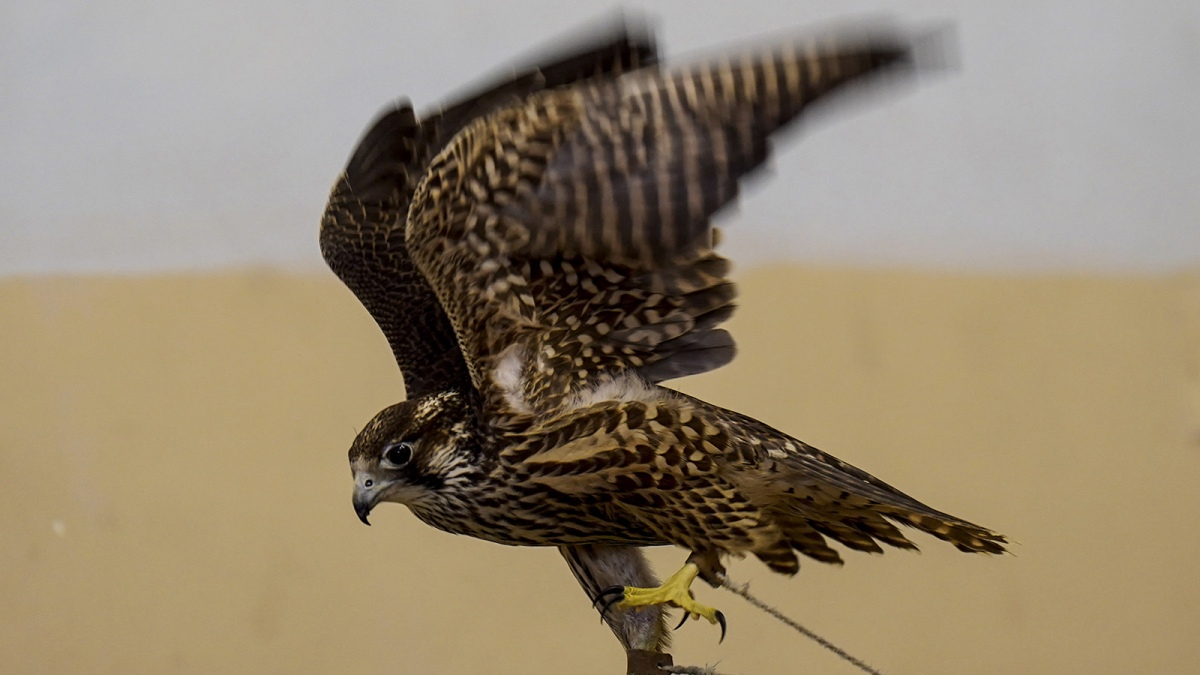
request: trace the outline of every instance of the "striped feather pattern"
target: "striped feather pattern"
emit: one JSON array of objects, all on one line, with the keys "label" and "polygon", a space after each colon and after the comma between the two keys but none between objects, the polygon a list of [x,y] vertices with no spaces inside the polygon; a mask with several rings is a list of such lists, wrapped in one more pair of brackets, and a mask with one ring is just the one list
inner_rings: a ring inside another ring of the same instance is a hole
[{"label": "striped feather pattern", "polygon": [[[736,294],[709,219],[737,195],[738,181],[766,161],[770,136],[829,93],[909,59],[906,39],[853,40],[837,36],[793,41],[675,70],[643,68],[552,86],[544,72],[450,110],[445,127],[428,133],[446,143],[429,162],[412,196],[407,218],[367,229],[388,234],[383,247],[351,228],[333,227],[358,243],[336,246],[334,252],[373,260],[381,250],[396,251],[398,230],[404,229],[403,252],[421,276],[457,340],[454,362],[461,364],[470,385],[415,398],[384,410],[361,432],[350,452],[360,518],[381,499],[406,503],[420,519],[438,528],[509,545],[558,545],[585,587],[595,591],[603,559],[624,559],[634,577],[644,572],[623,547],[674,543],[719,567],[720,555],[755,555],[777,572],[796,573],[800,554],[829,564],[842,562],[833,542],[860,551],[915,547],[896,525],[914,527],[970,552],[1001,553],[1007,541],[997,533],[931,508],[873,476],[751,418],[658,386],[661,380],[716,368],[732,358],[735,344],[720,325],[731,315]],[[398,113],[399,135],[372,132],[360,152],[369,158],[417,156],[438,144],[420,140],[431,127]],[[375,176],[392,187],[392,218],[422,160],[405,160],[392,167],[373,158],[349,173],[355,196],[354,175]],[[657,642],[660,615],[636,635]],[[399,444],[407,449],[406,460],[380,460]],[[633,624],[612,625],[628,643]],[[341,210],[370,221],[352,205]],[[408,307],[380,309],[402,315]]]},{"label": "striped feather pattern", "polygon": [[428,170],[431,160],[460,130],[482,115],[534,93],[604,76],[610,77],[653,64],[658,57],[651,34],[623,23],[593,32],[582,44],[570,50],[539,55],[531,61],[536,64],[520,70],[498,84],[481,88],[419,120],[407,100],[384,112],[364,134],[332,192],[321,223],[320,246],[327,264],[361,301],[386,336],[402,373],[409,398],[447,389],[471,390],[471,383],[454,331],[425,277],[415,266],[403,238],[412,194]]},{"label": "striped feather pattern", "polygon": [[[435,158],[414,199],[406,238],[460,337],[474,383],[491,411],[548,414],[567,406],[584,390],[607,383],[631,370],[650,382],[703,372],[726,364],[735,354],[733,339],[718,326],[732,314],[735,290],[726,277],[728,264],[712,250],[711,216],[736,196],[738,180],[766,160],[768,136],[824,95],[906,59],[903,41],[851,41],[822,37],[672,71],[652,67],[536,94],[471,123]],[[500,354],[511,354],[515,344],[527,355],[517,393],[492,381]]]}]

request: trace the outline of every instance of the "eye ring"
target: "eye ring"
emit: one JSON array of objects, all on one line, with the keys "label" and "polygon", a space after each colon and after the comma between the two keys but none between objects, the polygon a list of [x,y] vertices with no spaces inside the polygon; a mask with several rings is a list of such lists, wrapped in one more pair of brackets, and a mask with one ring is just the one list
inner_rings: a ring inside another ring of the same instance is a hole
[{"label": "eye ring", "polygon": [[413,454],[413,448],[410,442],[392,442],[384,446],[383,453],[383,457],[386,462],[396,467],[401,467],[411,461]]}]

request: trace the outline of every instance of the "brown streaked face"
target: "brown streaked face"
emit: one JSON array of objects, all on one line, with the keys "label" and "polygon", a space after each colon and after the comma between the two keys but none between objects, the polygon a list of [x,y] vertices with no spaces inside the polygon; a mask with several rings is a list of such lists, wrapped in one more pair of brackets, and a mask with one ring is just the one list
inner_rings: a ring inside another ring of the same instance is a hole
[{"label": "brown streaked face", "polygon": [[368,515],[379,502],[387,501],[408,504],[418,503],[431,492],[444,485],[447,473],[456,465],[468,435],[464,421],[466,412],[461,395],[456,392],[443,392],[392,405],[377,414],[357,436],[349,452],[349,459],[354,481],[353,505],[360,520],[369,526]]}]

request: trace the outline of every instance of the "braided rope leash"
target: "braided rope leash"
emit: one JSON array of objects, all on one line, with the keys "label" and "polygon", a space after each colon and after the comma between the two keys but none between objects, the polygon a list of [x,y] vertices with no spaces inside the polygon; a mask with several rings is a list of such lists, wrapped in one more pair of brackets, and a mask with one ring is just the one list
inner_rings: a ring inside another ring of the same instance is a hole
[{"label": "braided rope leash", "polygon": [[759,599],[750,593],[748,583],[739,585],[734,583],[726,576],[722,575],[721,580],[722,587],[740,596],[748,602],[808,638],[870,675],[883,675],[882,673],[819,635],[783,614],[781,611]]}]

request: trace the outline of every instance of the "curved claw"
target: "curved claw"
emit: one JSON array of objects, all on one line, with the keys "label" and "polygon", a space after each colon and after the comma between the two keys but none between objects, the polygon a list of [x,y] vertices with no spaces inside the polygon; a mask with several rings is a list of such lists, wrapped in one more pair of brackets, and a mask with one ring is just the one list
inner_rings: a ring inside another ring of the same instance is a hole
[{"label": "curved claw", "polygon": [[625,588],[622,586],[611,586],[601,591],[593,602],[594,606],[602,600],[606,600],[600,608],[601,622],[605,620],[608,611],[616,604],[622,601],[625,595]]},{"label": "curved claw", "polygon": [[625,592],[625,587],[618,585],[614,585],[605,588],[601,590],[593,601],[593,606],[594,606],[607,596],[623,596]]},{"label": "curved claw", "polygon": [[[721,629],[721,635],[719,640],[719,644],[722,643],[726,636],[727,630],[727,622],[723,613],[719,610],[714,610],[714,616]],[[691,613],[685,610],[679,623],[675,626],[673,630],[677,631],[684,625],[689,617],[692,616]]]}]

